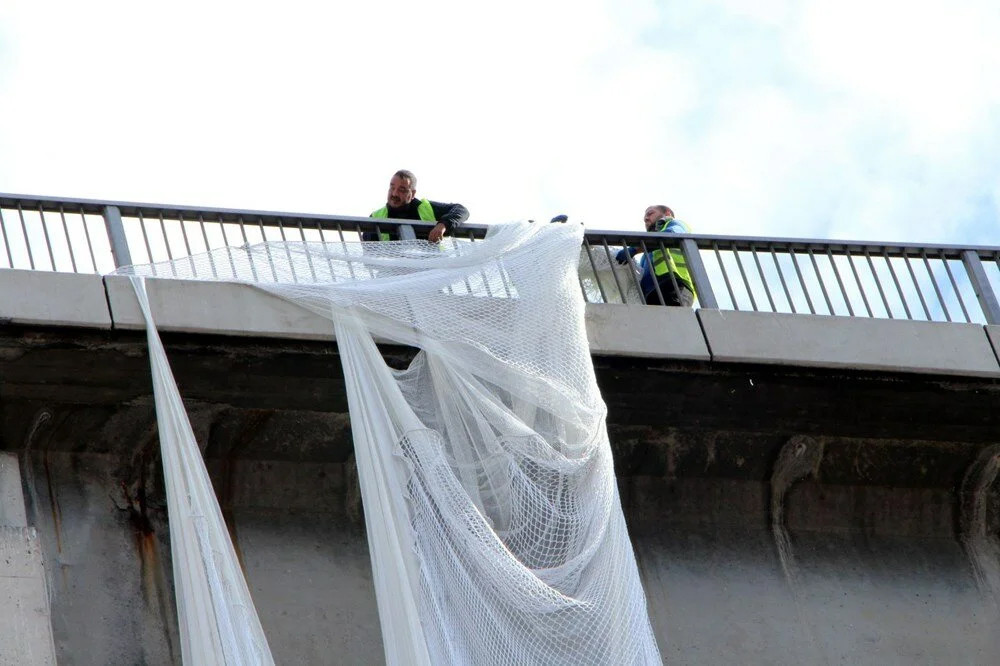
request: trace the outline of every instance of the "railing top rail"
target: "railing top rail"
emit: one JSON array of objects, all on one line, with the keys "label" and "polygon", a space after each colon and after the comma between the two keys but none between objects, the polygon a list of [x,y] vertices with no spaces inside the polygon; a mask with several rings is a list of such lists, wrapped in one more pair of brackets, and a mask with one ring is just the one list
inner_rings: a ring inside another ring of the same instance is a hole
[{"label": "railing top rail", "polygon": [[[293,221],[307,221],[324,229],[336,229],[338,225],[348,224],[368,231],[378,225],[396,226],[402,224],[429,229],[433,224],[418,221],[392,219],[376,220],[366,217],[174,205],[0,193],[0,207],[15,208],[19,206],[27,210],[59,211],[101,214],[107,206],[116,206],[123,216],[163,217],[170,219],[196,220],[199,215],[221,222],[258,222],[266,226],[275,226]],[[957,258],[964,250],[990,256],[1000,253],[1000,246],[987,246],[889,242],[779,237],[660,233],[612,230],[587,230],[586,235],[589,241],[607,239],[614,242],[638,243],[642,241],[663,241],[675,247],[684,238],[693,240],[699,248],[707,249],[716,244],[735,250],[772,249],[786,251],[806,250],[820,246],[835,253],[852,252],[870,252],[915,255],[928,251]],[[485,225],[462,224],[462,235],[484,236],[489,227]]]},{"label": "railing top rail", "polygon": [[835,253],[842,253],[846,250],[853,252],[889,252],[895,254],[918,254],[923,251],[943,252],[949,256],[959,256],[964,250],[985,254],[1000,253],[1000,246],[990,246],[864,241],[833,239],[818,239],[783,237],[767,237],[643,232],[612,230],[587,230],[586,235],[589,240],[606,238],[611,242],[618,242],[623,239],[630,244],[642,241],[664,241],[677,246],[684,239],[691,239],[702,249],[711,249],[716,242],[722,249],[751,250],[773,249],[778,250],[804,250],[821,246]]},{"label": "railing top rail", "polygon": [[[346,224],[368,230],[377,225],[395,226],[405,224],[420,228],[432,228],[433,224],[421,221],[394,219],[390,218],[375,220],[369,217],[300,213],[177,205],[156,204],[120,201],[51,197],[0,193],[0,207],[15,208],[19,206],[26,210],[59,211],[101,214],[107,206],[115,206],[123,216],[134,217],[139,216],[155,218],[161,215],[168,219],[197,220],[199,215],[212,221],[261,223],[267,226],[275,226],[293,221],[306,221],[326,229],[335,229],[338,224]],[[462,224],[463,235],[470,233],[479,237],[484,236],[488,228],[484,225]]]}]

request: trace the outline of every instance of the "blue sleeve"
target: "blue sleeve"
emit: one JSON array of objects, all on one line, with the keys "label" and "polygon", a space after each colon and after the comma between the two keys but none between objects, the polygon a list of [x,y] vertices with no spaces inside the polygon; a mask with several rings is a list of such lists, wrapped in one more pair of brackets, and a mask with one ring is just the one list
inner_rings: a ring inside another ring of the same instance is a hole
[{"label": "blue sleeve", "polygon": [[685,224],[679,220],[671,219],[661,231],[668,233],[690,233]]}]

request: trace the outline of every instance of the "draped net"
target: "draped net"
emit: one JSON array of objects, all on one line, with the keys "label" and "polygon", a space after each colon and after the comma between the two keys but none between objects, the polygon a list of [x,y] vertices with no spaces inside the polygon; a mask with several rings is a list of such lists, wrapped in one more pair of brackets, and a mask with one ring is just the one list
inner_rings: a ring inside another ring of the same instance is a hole
[{"label": "draped net", "polygon": [[[245,282],[289,300],[331,320],[343,366],[386,659],[389,664],[641,664],[661,663],[619,501],[605,422],[606,409],[596,383],[584,325],[584,305],[577,273],[583,230],[581,226],[520,224],[494,226],[485,240],[470,242],[447,238],[439,246],[420,241],[368,243],[274,242],[220,250],[172,262],[125,269],[135,275]],[[409,368],[398,372],[386,366],[373,338],[419,348]]]}]

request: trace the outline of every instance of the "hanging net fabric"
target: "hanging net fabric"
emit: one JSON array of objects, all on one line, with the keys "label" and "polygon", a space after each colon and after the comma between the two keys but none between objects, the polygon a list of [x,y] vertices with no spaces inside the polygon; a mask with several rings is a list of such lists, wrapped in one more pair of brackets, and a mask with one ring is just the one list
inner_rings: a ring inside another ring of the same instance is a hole
[{"label": "hanging net fabric", "polygon": [[154,324],[144,283],[142,277],[132,277],[132,282],[146,325],[170,526],[172,560],[183,663],[210,666],[232,665],[261,666],[274,664],[200,451]]},{"label": "hanging net fabric", "polygon": [[[576,225],[537,225],[525,223],[494,226],[485,240],[473,242],[448,238],[438,246],[422,241],[377,242],[268,242],[125,270],[137,275],[246,282],[331,319],[343,366],[386,659],[389,664],[644,664],[661,663],[619,501],[605,421],[606,409],[596,383],[586,335],[578,267],[583,228]],[[386,366],[374,339],[419,348],[409,368],[398,372]]]}]

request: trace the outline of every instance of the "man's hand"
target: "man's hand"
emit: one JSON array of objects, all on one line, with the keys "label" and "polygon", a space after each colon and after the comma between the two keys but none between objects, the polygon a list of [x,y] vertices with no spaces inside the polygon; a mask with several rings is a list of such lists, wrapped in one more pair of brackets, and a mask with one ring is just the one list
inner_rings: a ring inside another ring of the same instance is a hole
[{"label": "man's hand", "polygon": [[624,248],[617,253],[615,258],[618,264],[623,265],[629,261],[627,257],[628,249]]},{"label": "man's hand", "polygon": [[444,223],[439,222],[435,226],[429,233],[428,237],[428,241],[434,243],[439,243],[444,236],[447,228]]}]

